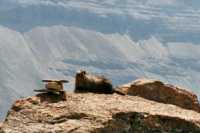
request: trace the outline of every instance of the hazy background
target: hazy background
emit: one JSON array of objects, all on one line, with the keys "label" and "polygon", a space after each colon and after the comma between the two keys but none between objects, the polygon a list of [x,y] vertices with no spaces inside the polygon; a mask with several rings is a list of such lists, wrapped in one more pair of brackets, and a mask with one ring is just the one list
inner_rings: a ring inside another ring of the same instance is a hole
[{"label": "hazy background", "polygon": [[74,76],[77,70],[81,69],[85,69],[91,72],[107,76],[112,79],[114,85],[125,83],[141,77],[154,78],[189,89],[200,96],[200,39],[199,35],[200,31],[200,1],[198,0],[133,0],[42,0],[0,0],[0,118],[4,118],[7,111],[12,103],[18,98],[34,95],[33,89],[38,89],[42,87],[40,80],[48,78],[57,79],[69,79],[71,84],[65,85],[65,90],[72,91],[74,87]]}]

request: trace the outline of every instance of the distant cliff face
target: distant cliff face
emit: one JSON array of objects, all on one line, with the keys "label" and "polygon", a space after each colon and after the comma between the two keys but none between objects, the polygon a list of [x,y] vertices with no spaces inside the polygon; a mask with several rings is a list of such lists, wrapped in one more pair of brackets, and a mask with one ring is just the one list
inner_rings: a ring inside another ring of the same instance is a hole
[{"label": "distant cliff face", "polygon": [[47,94],[42,94],[24,99],[19,100],[14,103],[7,116],[3,124],[0,128],[0,132],[6,133],[13,132],[27,132],[31,133],[36,132],[59,132],[63,133],[67,132],[74,133],[115,133],[150,132],[173,132],[177,133],[188,132],[200,132],[200,114],[194,111],[190,110],[186,110],[177,106],[150,101],[136,96],[125,96],[114,94],[110,95],[108,94],[104,94],[84,93],[80,94],[72,93],[66,93],[66,101],[61,101],[53,95]]}]

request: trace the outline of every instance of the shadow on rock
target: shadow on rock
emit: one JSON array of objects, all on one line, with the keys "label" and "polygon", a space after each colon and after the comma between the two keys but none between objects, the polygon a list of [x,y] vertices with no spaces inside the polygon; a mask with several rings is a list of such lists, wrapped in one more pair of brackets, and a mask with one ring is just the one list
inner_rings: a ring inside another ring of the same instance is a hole
[{"label": "shadow on rock", "polygon": [[48,92],[50,93],[41,93],[36,95],[38,98],[39,96],[40,102],[42,102],[55,103],[61,101],[65,101],[66,99],[66,95],[64,91],[62,94],[58,94],[52,93]]},{"label": "shadow on rock", "polygon": [[129,133],[138,132],[142,133],[153,132],[159,133],[168,132],[178,133],[195,132],[200,132],[200,130],[198,126],[193,123],[187,121],[179,118],[166,116],[155,115],[151,115],[146,113],[130,112],[131,113],[120,113],[116,114],[112,117],[113,119],[105,123],[105,127],[101,128],[95,130],[94,133],[103,133],[107,132],[112,133]]}]

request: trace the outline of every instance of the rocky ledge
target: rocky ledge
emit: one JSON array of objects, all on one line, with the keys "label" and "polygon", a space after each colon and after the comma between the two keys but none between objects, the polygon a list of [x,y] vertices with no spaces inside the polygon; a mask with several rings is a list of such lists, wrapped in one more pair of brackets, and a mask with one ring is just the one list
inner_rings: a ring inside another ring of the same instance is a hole
[{"label": "rocky ledge", "polygon": [[169,84],[167,84],[157,80],[147,79],[139,79],[130,83],[119,86],[118,88],[120,92],[125,94],[127,95],[138,96],[151,100],[168,104],[171,104],[182,107],[182,108],[194,110],[198,112],[200,112],[200,105],[198,99],[198,97],[193,93],[187,90],[177,86]]},{"label": "rocky ledge", "polygon": [[149,100],[136,96],[130,96],[128,95],[124,96],[116,94],[103,94],[85,93],[81,94],[73,93],[66,93],[66,101],[62,101],[59,98],[52,94],[39,94],[39,95],[16,101],[9,112],[5,121],[0,129],[0,132],[5,133],[17,133],[26,132],[31,133],[41,132],[43,133],[48,132],[79,133],[134,133],[132,132],[141,133],[153,132],[158,133],[175,133],[192,132],[196,133],[200,132],[200,113],[190,110],[184,109],[178,106],[170,104],[166,104]]}]

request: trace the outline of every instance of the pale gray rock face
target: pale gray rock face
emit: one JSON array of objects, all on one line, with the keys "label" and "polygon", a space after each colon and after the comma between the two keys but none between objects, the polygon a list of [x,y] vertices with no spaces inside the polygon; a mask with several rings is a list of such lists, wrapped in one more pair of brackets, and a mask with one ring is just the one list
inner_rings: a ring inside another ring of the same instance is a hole
[{"label": "pale gray rock face", "polygon": [[113,80],[114,86],[131,81],[138,77],[144,77],[157,79],[190,89],[199,95],[200,93],[199,77],[200,53],[199,36],[200,28],[198,0],[187,1],[177,0],[170,0],[166,1],[160,0],[123,0],[107,0],[103,1],[93,0],[88,0],[84,1],[78,0],[1,0],[0,3],[0,93],[0,118],[4,117],[9,107],[16,98],[32,95],[32,90],[42,88],[41,79],[47,78],[70,79],[70,84],[65,86],[67,90],[72,91],[74,87],[74,77],[77,70],[81,69],[85,69],[94,73],[102,74]]}]

